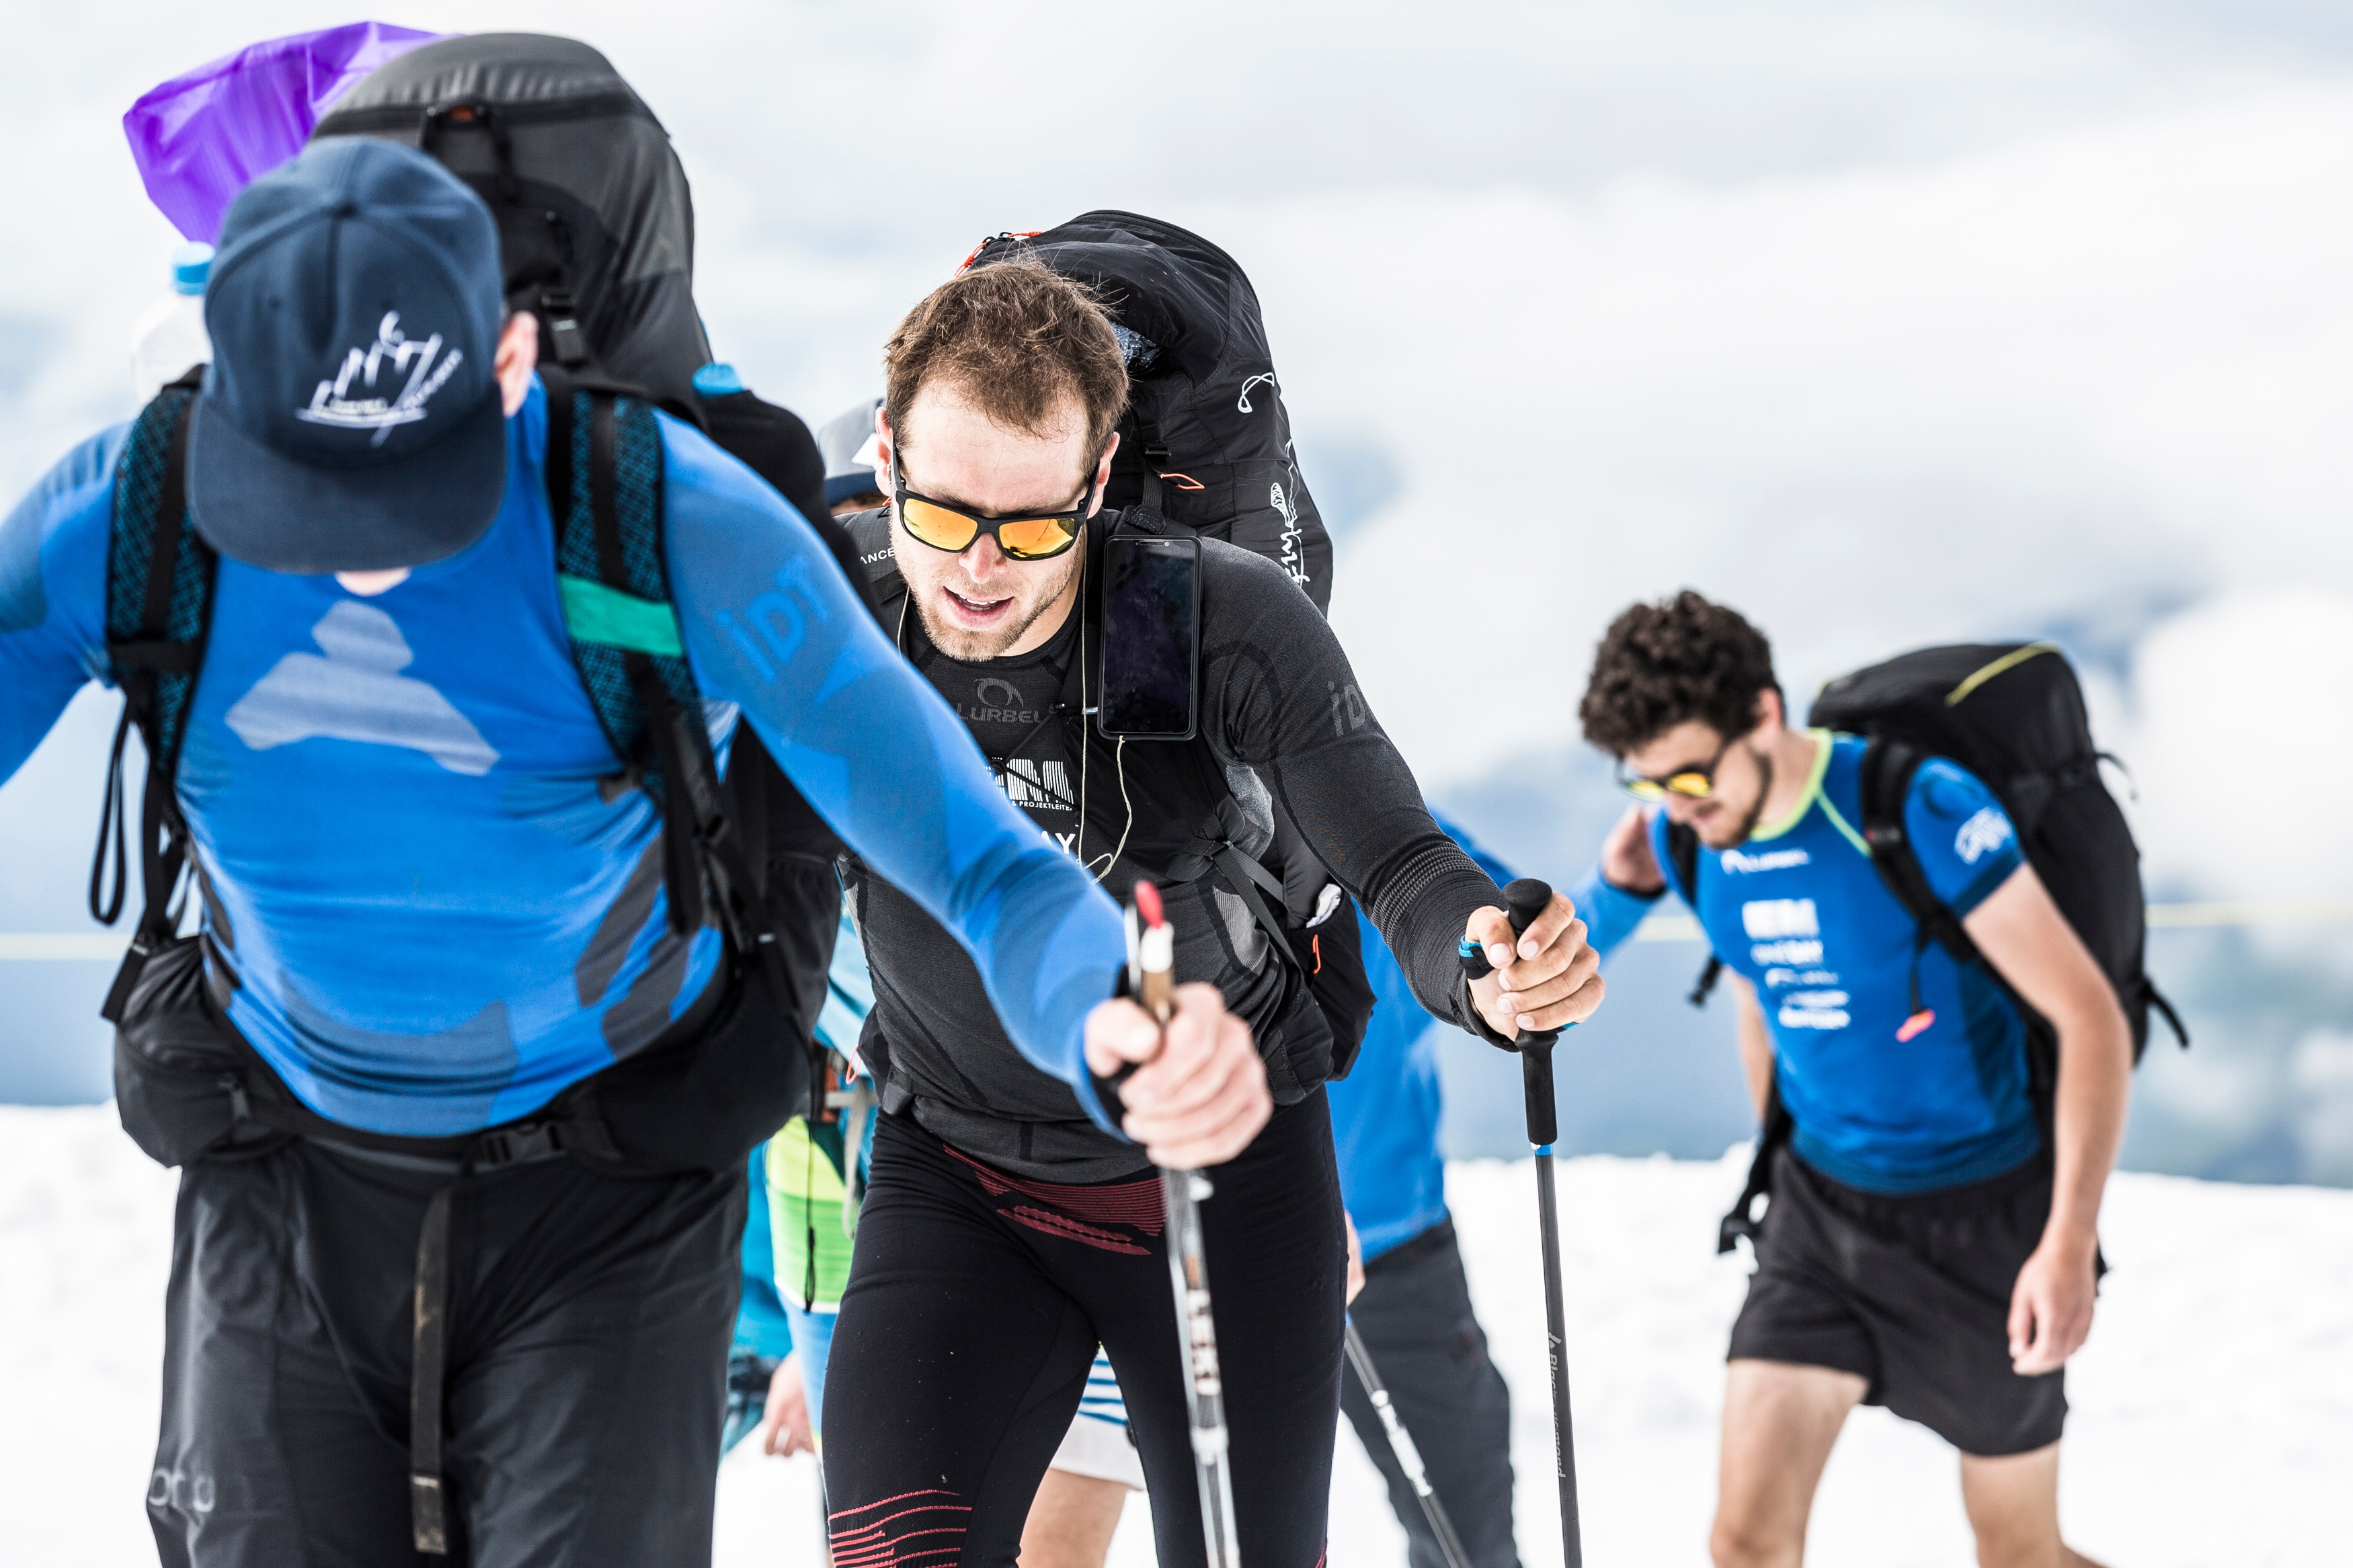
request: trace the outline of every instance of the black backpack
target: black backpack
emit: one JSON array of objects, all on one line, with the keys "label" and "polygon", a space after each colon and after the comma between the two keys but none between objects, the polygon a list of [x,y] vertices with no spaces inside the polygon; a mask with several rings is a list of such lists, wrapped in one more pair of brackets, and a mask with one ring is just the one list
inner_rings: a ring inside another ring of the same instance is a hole
[{"label": "black backpack", "polygon": [[966,268],[1029,258],[1093,290],[1114,321],[1127,359],[1131,400],[1104,497],[1107,509],[1143,505],[1200,534],[1230,542],[1276,562],[1326,614],[1331,595],[1332,543],[1301,476],[1257,296],[1240,267],[1219,247],[1176,226],[1131,213],[1099,209],[1033,235],[1000,234],[984,241],[966,260]]},{"label": "black backpack", "polygon": [[[2130,1028],[2136,1064],[2147,1047],[2151,1008],[2162,1014],[2183,1047],[2189,1040],[2181,1020],[2144,970],[2145,906],[2136,844],[2121,810],[2100,776],[2101,762],[2076,675],[2055,644],[2039,643],[1944,646],[1918,650],[1833,679],[1821,689],[1808,718],[1810,725],[1868,736],[1862,774],[1862,833],[1883,881],[1919,926],[1919,942],[1937,942],[1957,963],[1983,967],[2010,996],[2027,1025],[2030,1088],[2047,1134],[2057,1069],[2056,1039],[2050,1027],[1983,957],[1958,918],[1933,892],[1907,838],[1903,807],[1917,768],[1930,757],[1948,758],[1992,789],[2012,822],[2025,857],[2113,986]],[[1720,1252],[1754,1229],[1753,1204],[1769,1186],[1769,1159],[1794,1127],[1774,1093],[1746,1188],[1719,1232]],[[1684,828],[1669,835],[1679,894],[1695,886],[1697,840]],[[1693,1000],[1700,1003],[1718,966],[1713,959]]]},{"label": "black backpack", "polygon": [[[483,199],[498,224],[508,306],[540,318],[543,373],[649,400],[703,431],[785,496],[820,535],[848,581],[864,594],[863,572],[823,500],[823,463],[807,426],[796,416],[742,389],[705,393],[695,383],[711,353],[691,291],[694,222],[688,180],[660,123],[600,52],[576,40],[526,33],[448,38],[390,60],[352,88],[312,132],[312,140],[363,134],[402,142],[434,154]],[[821,973],[839,929],[839,890],[831,865],[843,845],[767,754],[756,733],[739,727],[724,786],[728,813],[761,872],[774,929],[790,934],[806,925],[826,933],[812,953]],[[822,999],[822,973],[802,993]]]},{"label": "black backpack", "polygon": [[449,38],[417,48],[378,68],[347,91],[312,132],[312,141],[364,134],[401,142],[435,155],[482,197],[498,223],[509,308],[539,316],[543,362],[573,372],[594,371],[638,388],[670,412],[695,421],[692,377],[712,356],[691,292],[694,223],[687,178],[660,122],[598,50],[572,39],[528,34],[492,34]]}]

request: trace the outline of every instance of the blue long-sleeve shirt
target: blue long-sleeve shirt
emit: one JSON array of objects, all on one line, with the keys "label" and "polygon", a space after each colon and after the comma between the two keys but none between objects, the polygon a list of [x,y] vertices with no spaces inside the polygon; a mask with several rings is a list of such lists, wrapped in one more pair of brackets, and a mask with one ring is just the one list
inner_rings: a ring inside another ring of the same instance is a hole
[{"label": "blue long-sleeve shirt", "polygon": [[[1439,1142],[1442,1095],[1432,1029],[1437,1020],[1417,1001],[1403,969],[1368,918],[1359,911],[1364,964],[1377,1002],[1351,1075],[1326,1086],[1345,1205],[1358,1232],[1364,1258],[1370,1260],[1449,1218],[1444,1194],[1444,1163]],[[1474,842],[1461,827],[1433,813],[1438,825],[1500,886],[1511,882],[1517,874]]]},{"label": "blue long-sleeve shirt", "polygon": [[[603,799],[597,785],[619,769],[573,663],[557,591],[543,472],[544,398],[536,386],[509,427],[505,500],[481,540],[374,597],[350,594],[332,576],[278,574],[224,558],[176,783],[208,889],[205,919],[237,982],[229,1016],[297,1095],[321,1115],[369,1131],[421,1136],[462,1132],[530,1112],[580,1079],[651,1042],[703,992],[722,956],[714,930],[680,940],[666,928],[657,811],[639,791]],[[1116,907],[1005,801],[964,725],[884,640],[813,531],[767,486],[694,429],[663,416],[667,561],[685,649],[723,742],[741,711],[800,791],[867,863],[914,898],[969,949],[1010,1037],[1034,1064],[1069,1083],[1100,1121],[1080,1052],[1085,1012],[1113,993],[1124,947]],[[128,429],[118,426],[69,453],[0,525],[0,782],[12,775],[86,680],[104,678],[105,575],[114,468]]]}]

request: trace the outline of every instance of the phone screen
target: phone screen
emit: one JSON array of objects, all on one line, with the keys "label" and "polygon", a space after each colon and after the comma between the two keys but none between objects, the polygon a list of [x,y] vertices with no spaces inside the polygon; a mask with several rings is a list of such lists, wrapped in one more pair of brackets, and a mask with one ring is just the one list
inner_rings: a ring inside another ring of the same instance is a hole
[{"label": "phone screen", "polygon": [[1097,722],[1106,737],[1180,740],[1192,738],[1198,726],[1195,710],[1198,630],[1199,546],[1197,538],[1113,537],[1106,545],[1102,700]]}]

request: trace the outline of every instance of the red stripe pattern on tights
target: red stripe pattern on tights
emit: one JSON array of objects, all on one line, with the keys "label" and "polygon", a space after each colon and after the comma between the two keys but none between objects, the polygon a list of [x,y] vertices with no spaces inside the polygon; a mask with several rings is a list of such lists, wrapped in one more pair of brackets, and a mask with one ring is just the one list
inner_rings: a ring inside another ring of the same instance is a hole
[{"label": "red stripe pattern on tights", "polygon": [[1165,1214],[1161,1181],[1155,1175],[1126,1182],[1078,1185],[1016,1178],[987,1166],[949,1145],[946,1152],[972,1171],[997,1211],[1007,1218],[1039,1232],[1107,1251],[1134,1256],[1148,1256],[1151,1249],[1141,1242],[1162,1233]]},{"label": "red stripe pattern on tights", "polygon": [[829,1536],[833,1568],[944,1568],[960,1555],[971,1506],[960,1503],[953,1491],[927,1488],[828,1515]]}]

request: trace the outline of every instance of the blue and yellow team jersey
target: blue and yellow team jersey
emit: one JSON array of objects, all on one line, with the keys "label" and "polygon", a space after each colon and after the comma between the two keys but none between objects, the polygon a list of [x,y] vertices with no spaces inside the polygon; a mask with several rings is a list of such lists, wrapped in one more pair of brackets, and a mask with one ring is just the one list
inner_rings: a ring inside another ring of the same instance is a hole
[{"label": "blue and yellow team jersey", "polygon": [[[1717,957],[1753,984],[1775,1046],[1777,1087],[1797,1126],[1792,1144],[1799,1156],[1833,1179],[1867,1191],[1901,1194],[1947,1189],[1995,1176],[2034,1156],[2042,1142],[2031,1096],[2023,1019],[1990,975],[1920,940],[1920,927],[1883,883],[1861,831],[1861,738],[1815,730],[1816,759],[1800,802],[1786,817],[1763,825],[1739,848],[1699,853],[1694,910]],[[1918,769],[1905,805],[1905,830],[1931,889],[1964,919],[2024,863],[2012,825],[1989,788],[1953,763],[1932,759]],[[1604,952],[1629,936],[1651,903],[1606,885],[1595,872],[1574,896]],[[1652,846],[1662,866],[1670,865],[1663,813],[1651,820]]]}]

